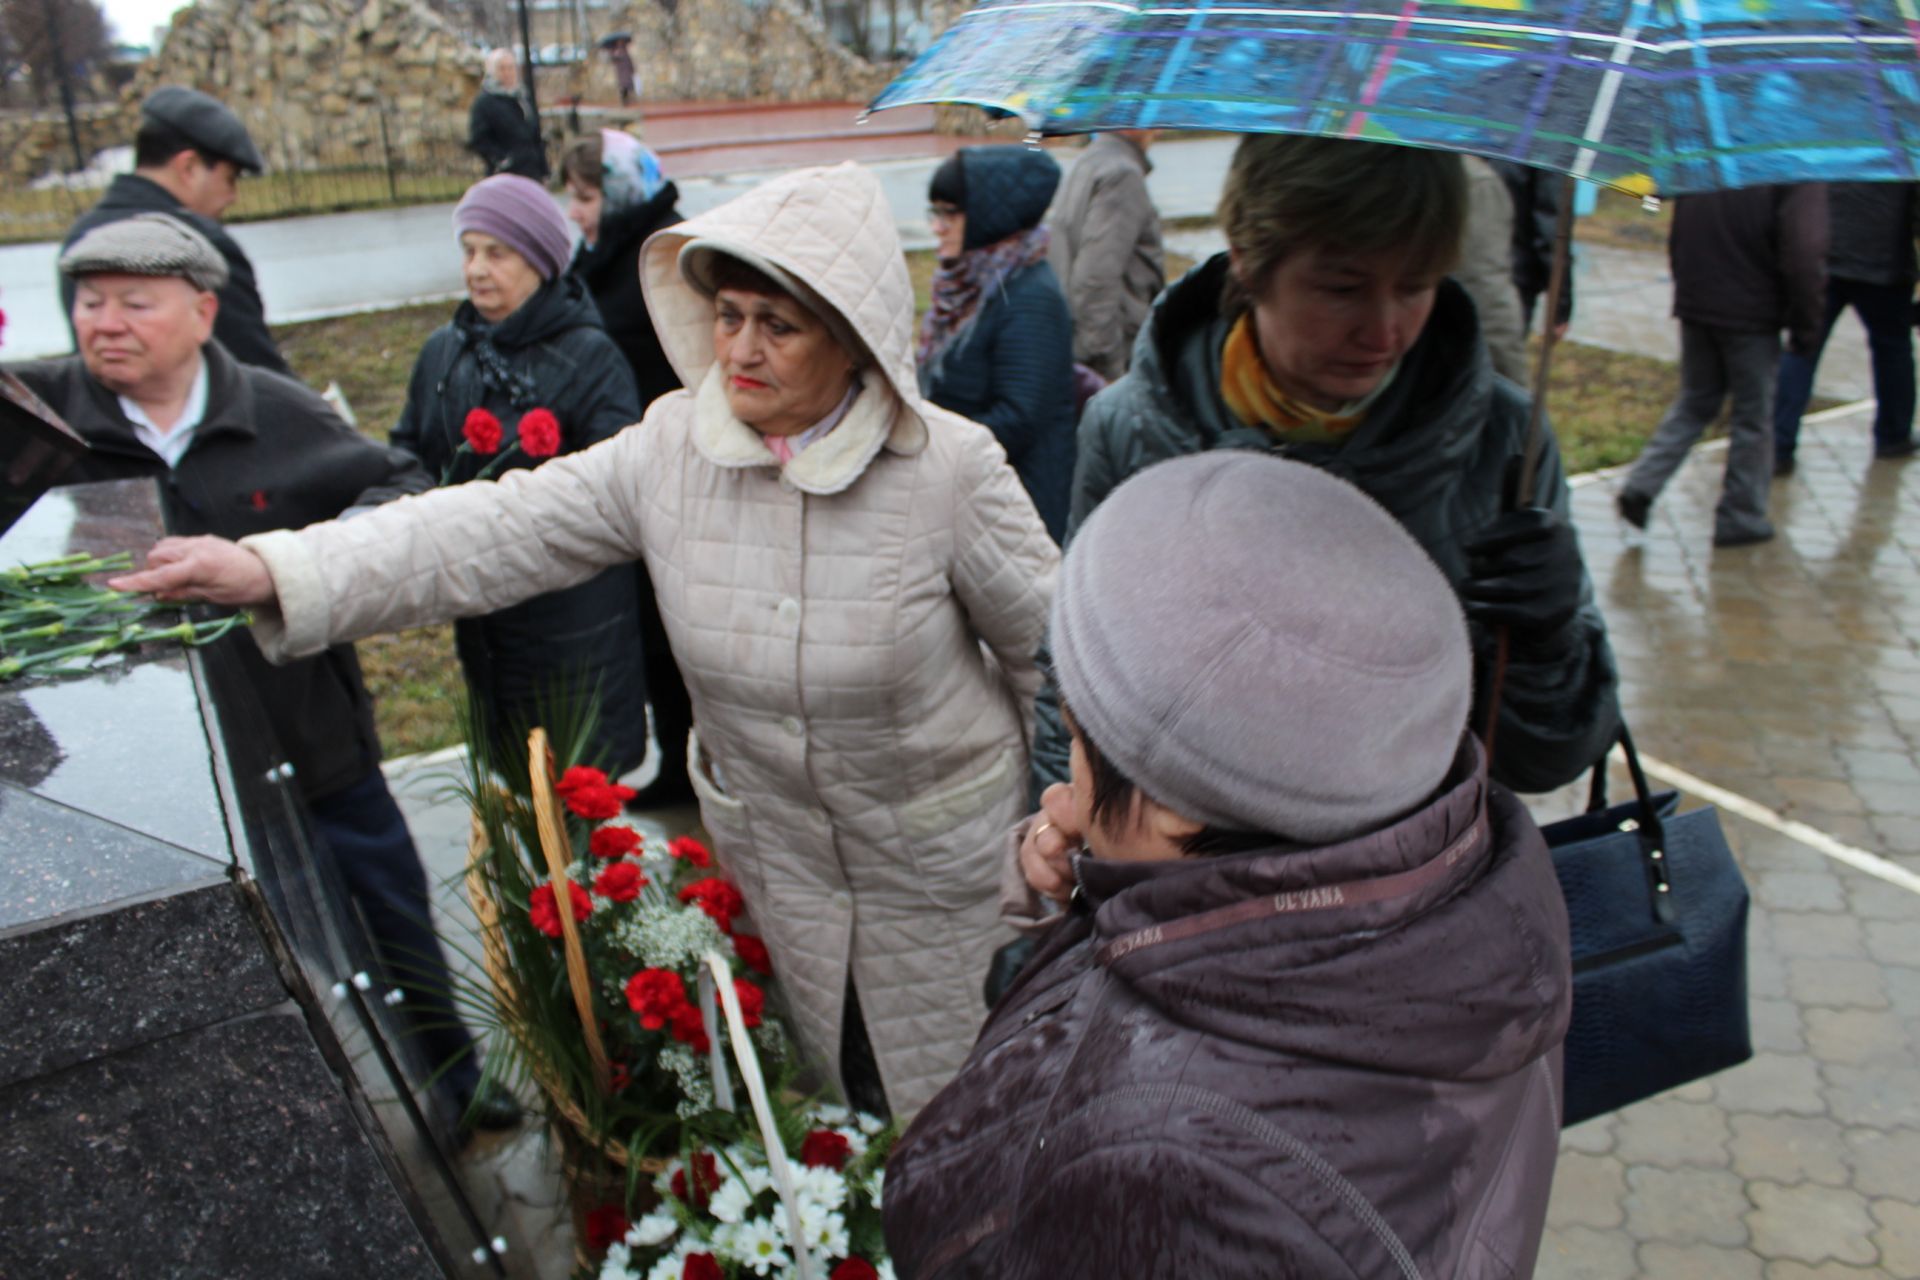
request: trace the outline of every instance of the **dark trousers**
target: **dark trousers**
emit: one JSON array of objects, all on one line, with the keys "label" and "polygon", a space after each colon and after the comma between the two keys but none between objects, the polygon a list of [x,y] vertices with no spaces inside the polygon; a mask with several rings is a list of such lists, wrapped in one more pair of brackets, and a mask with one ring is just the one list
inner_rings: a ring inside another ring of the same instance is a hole
[{"label": "dark trousers", "polygon": [[452,978],[432,925],[426,875],[402,814],[378,767],[344,790],[308,803],[319,833],[369,927],[384,969],[382,986],[399,985],[407,993],[401,1007],[412,1030],[403,1048],[429,1073],[451,1062],[437,1086],[456,1101],[471,1095],[480,1074],[472,1039],[451,1001]]},{"label": "dark trousers", "polygon": [[1883,450],[1911,440],[1915,410],[1915,367],[1912,334],[1914,316],[1910,285],[1879,285],[1836,277],[1829,280],[1826,309],[1817,349],[1807,357],[1786,353],[1780,361],[1773,428],[1776,458],[1789,459],[1794,455],[1801,420],[1810,397],[1820,355],[1841,312],[1851,306],[1867,330],[1876,408],[1873,430],[1876,447]]}]

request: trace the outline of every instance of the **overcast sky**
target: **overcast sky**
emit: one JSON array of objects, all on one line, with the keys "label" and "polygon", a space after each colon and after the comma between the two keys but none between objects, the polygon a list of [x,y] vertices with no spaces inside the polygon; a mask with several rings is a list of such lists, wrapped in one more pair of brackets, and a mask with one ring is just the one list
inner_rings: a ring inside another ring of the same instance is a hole
[{"label": "overcast sky", "polygon": [[102,0],[102,5],[115,38],[123,42],[134,44],[148,44],[152,41],[154,28],[165,25],[176,10],[185,6],[185,0]]}]

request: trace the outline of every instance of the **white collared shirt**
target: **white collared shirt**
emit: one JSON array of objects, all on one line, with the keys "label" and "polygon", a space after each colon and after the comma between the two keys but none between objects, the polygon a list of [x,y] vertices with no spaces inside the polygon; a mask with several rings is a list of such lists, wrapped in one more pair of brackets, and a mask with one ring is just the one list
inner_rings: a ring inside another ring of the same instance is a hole
[{"label": "white collared shirt", "polygon": [[195,431],[205,416],[209,392],[210,380],[207,360],[201,355],[199,370],[179,417],[170,429],[162,430],[155,425],[140,405],[125,396],[117,397],[122,412],[133,427],[137,439],[165,461],[170,469],[175,468],[190,446]]}]

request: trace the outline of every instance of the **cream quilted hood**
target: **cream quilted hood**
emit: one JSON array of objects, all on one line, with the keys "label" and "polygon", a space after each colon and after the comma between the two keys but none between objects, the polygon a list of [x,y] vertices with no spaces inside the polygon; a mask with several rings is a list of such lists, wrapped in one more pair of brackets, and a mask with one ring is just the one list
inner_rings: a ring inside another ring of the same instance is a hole
[{"label": "cream quilted hood", "polygon": [[[656,399],[643,420],[601,445],[490,481],[450,486],[340,521],[248,540],[273,574],[280,608],[260,610],[254,634],[272,660],[308,655],[334,642],[497,609],[634,559],[644,560],[698,726],[690,775],[720,862],[739,883],[774,962],[779,993],[800,1043],[831,1080],[839,1071],[847,990],[854,989],[894,1115],[906,1120],[959,1069],[986,1014],[980,984],[1003,933],[995,900],[1007,831],[1026,812],[1027,736],[1058,552],[990,431],[920,399],[911,364],[911,287],[876,180],[846,165],[786,176],[648,242],[643,275],[665,347],[689,388]],[[712,306],[678,276],[678,251],[692,237],[738,246],[790,273],[835,306],[879,361],[840,424],[782,465],[752,428],[734,418],[712,368]]]},{"label": "cream quilted hood", "polygon": [[863,341],[906,411],[886,444],[897,452],[914,452],[925,442],[927,409],[915,370],[913,293],[890,207],[874,174],[848,161],[836,166],[798,170],[779,176],[726,204],[654,234],[645,245],[640,272],[648,306],[664,350],[686,388],[700,388],[713,364],[714,303],[685,281],[679,266],[680,251],[695,239],[746,250],[747,256],[766,260],[812,287]]}]

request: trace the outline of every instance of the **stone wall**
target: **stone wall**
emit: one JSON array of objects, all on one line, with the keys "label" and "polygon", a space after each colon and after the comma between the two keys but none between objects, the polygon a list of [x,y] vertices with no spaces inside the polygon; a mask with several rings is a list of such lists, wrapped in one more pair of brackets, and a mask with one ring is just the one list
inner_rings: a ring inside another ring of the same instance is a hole
[{"label": "stone wall", "polygon": [[[622,10],[615,10],[614,28],[633,32],[632,53],[642,101],[737,101],[798,102],[866,101],[891,79],[893,67],[865,61],[833,40],[819,21],[796,0],[672,0],[633,0]],[[592,60],[585,93],[597,101],[618,100],[613,72],[603,53]]]}]

